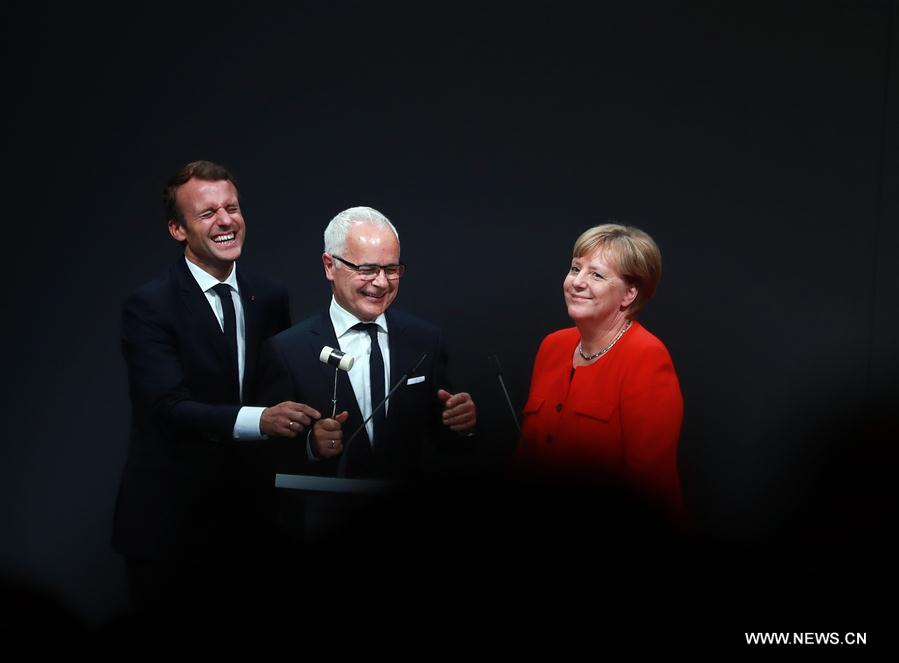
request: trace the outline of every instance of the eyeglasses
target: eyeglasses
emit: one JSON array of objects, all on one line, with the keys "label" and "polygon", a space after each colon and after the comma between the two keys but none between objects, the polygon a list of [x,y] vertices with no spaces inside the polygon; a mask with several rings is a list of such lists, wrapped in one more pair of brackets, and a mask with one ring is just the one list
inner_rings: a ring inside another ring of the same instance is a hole
[{"label": "eyeglasses", "polygon": [[335,255],[331,257],[339,261],[357,273],[363,280],[370,281],[376,279],[382,270],[388,280],[397,280],[404,275],[405,265],[401,263],[397,264],[385,265],[368,264],[358,265],[348,261]]}]

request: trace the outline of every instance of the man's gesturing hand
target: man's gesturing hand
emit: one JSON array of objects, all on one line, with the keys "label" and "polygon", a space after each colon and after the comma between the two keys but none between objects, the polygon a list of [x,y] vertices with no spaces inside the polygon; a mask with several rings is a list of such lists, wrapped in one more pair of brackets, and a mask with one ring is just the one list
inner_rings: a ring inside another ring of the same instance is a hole
[{"label": "man's gesturing hand", "polygon": [[321,418],[321,413],[307,405],[290,401],[285,401],[274,406],[264,409],[260,419],[260,429],[263,434],[269,437],[284,437],[293,438],[306,429],[313,421]]},{"label": "man's gesturing hand", "polygon": [[462,392],[451,394],[445,390],[441,389],[436,394],[444,404],[444,410],[442,416],[443,424],[455,432],[466,433],[474,428],[477,420],[476,407],[469,393]]}]

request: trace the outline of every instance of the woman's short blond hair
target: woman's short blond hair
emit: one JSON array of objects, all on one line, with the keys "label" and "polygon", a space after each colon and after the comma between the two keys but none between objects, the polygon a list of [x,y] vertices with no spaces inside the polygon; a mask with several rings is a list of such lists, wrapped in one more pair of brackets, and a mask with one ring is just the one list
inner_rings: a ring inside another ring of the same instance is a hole
[{"label": "woman's short blond hair", "polygon": [[646,232],[634,227],[610,223],[590,228],[580,235],[574,244],[573,257],[584,258],[599,249],[603,250],[603,256],[628,284],[637,287],[638,294],[627,310],[627,318],[634,318],[646,302],[650,300],[655,292],[661,277],[661,254],[655,242]]}]

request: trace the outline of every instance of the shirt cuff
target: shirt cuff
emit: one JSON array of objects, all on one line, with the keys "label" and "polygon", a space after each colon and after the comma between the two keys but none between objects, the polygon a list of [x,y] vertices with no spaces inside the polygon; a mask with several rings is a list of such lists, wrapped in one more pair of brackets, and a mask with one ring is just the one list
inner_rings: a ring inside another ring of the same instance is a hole
[{"label": "shirt cuff", "polygon": [[236,440],[258,440],[267,439],[269,438],[261,433],[260,422],[264,407],[241,407],[236,419],[233,431],[233,438]]}]

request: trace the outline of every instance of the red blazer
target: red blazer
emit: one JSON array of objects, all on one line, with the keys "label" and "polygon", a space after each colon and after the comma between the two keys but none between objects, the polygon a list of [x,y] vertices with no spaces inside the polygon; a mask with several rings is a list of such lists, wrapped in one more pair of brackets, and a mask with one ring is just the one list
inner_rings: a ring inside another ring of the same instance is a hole
[{"label": "red blazer", "polygon": [[608,352],[592,365],[577,368],[572,378],[572,360],[581,336],[576,328],[563,329],[547,336],[542,343],[535,362],[529,396],[523,412],[522,435],[515,456],[517,469],[541,476],[609,476],[626,481],[662,500],[667,507],[680,514],[682,508],[676,454],[683,413],[683,401],[672,361],[665,346],[636,321]]}]

